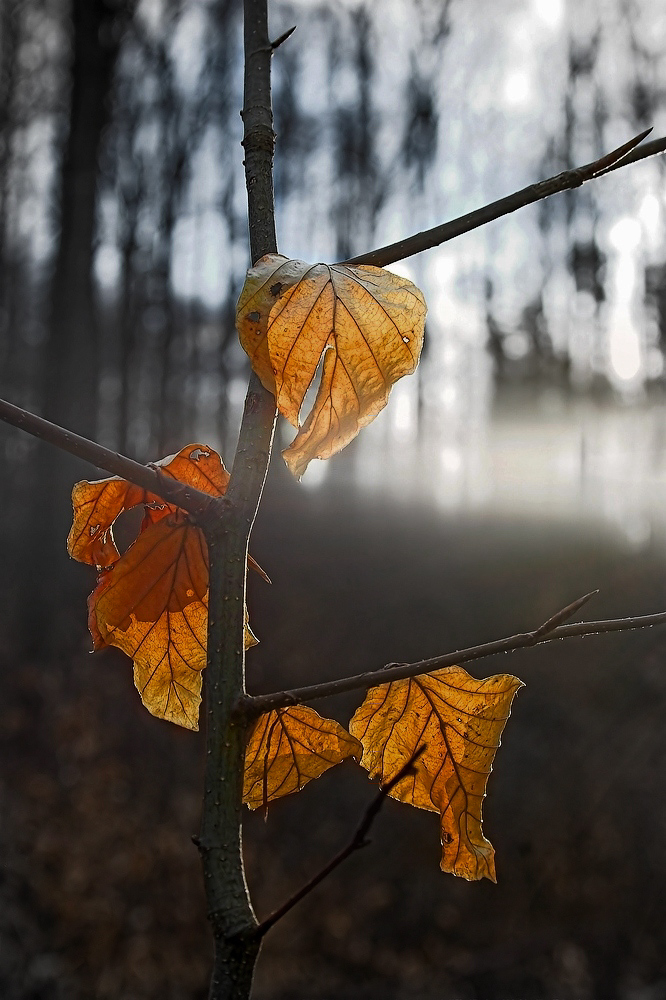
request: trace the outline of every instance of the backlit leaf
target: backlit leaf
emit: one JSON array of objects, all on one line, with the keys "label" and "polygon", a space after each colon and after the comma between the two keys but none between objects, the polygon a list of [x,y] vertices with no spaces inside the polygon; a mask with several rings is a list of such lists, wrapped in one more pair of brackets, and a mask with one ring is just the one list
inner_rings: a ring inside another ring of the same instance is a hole
[{"label": "backlit leaf", "polygon": [[422,292],[411,282],[384,269],[368,266],[310,264],[276,255],[266,255],[249,271],[237,306],[237,325],[241,342],[264,386],[275,394],[278,409],[296,428],[306,393],[321,362],[321,380],[313,407],[283,457],[296,477],[302,475],[311,458],[330,458],[350,442],[386,405],[392,384],[399,378],[416,370],[423,342],[426,308]]},{"label": "backlit leaf", "polygon": [[[121,557],[113,538],[112,525],[121,512],[142,504],[149,505],[150,521],[174,512],[177,508],[166,503],[155,495],[120,478],[114,477],[94,482],[83,481],[76,484],[72,491],[74,518],[67,544],[69,553],[74,559],[101,567],[110,566]],[[215,451],[204,445],[193,444],[187,446],[174,456],[169,456],[153,464],[164,474],[214,496],[223,495],[227,489],[229,474]]]},{"label": "backlit leaf", "polygon": [[[101,572],[96,586],[89,598],[89,625],[95,650],[112,644],[134,659],[134,681],[145,705],[153,714],[190,729],[197,729],[203,672],[206,662],[208,584],[208,555],[204,534],[184,511],[117,477],[101,481],[76,483],[73,492],[74,521],[68,540],[68,550],[74,558],[97,565]],[[224,495],[230,478],[219,456],[205,445],[193,444],[157,464],[163,473],[214,496]],[[112,525],[121,512],[143,503],[144,517],[138,537],[121,556],[113,538]],[[246,622],[245,647],[257,642]],[[267,579],[255,562],[248,560]]]},{"label": "backlit leaf", "polygon": [[400,771],[418,748],[425,745],[426,749],[414,764],[413,772],[396,784],[389,794],[401,801],[440,813],[442,853],[441,869],[472,880],[486,877],[496,882],[494,850],[482,831],[482,807],[487,781],[515,693],[523,684],[518,678],[504,673],[478,681],[460,667],[453,666],[432,673],[384,684],[371,689],[351,720],[350,733],[362,742],[364,750],[361,764],[383,784]]},{"label": "backlit leaf", "polygon": [[256,720],[249,734],[245,762],[243,801],[252,809],[267,805],[270,801],[300,790],[308,782],[349,757],[360,759],[363,749],[360,743],[335,721],[321,716],[313,709],[300,705],[265,713]]}]

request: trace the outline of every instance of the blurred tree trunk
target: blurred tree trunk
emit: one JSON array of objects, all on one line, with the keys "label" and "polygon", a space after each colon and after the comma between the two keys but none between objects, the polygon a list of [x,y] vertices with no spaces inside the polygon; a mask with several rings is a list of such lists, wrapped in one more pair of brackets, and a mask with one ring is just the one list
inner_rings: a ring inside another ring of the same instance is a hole
[{"label": "blurred tree trunk", "polygon": [[110,0],[72,0],[71,14],[73,51],[72,56],[69,130],[63,153],[59,198],[60,232],[51,285],[48,340],[46,349],[45,416],[86,435],[94,435],[97,409],[97,329],[92,276],[99,150],[109,113],[109,96],[119,44],[114,32],[114,6]]},{"label": "blurred tree trunk", "polygon": [[[72,0],[70,12],[72,54],[68,133],[63,147],[58,196],[59,233],[51,280],[48,307],[48,333],[44,353],[43,386],[43,414],[49,419],[86,436],[95,436],[98,393],[98,338],[92,270],[96,224],[96,199],[100,148],[109,113],[109,99],[121,31],[117,5],[111,0]],[[45,447],[40,458],[39,507],[40,563],[42,568],[37,584],[45,624],[51,624],[52,609],[62,604],[63,589],[73,585],[64,549],[63,527],[70,516],[69,497],[74,480],[91,472],[81,462]],[[46,627],[36,637],[40,646],[47,635],[59,642]]]},{"label": "blurred tree trunk", "polygon": [[11,152],[14,132],[13,108],[17,76],[16,57],[19,37],[18,20],[18,5],[16,0],[5,0],[0,6],[0,367],[2,388],[8,385],[10,346],[9,335],[13,285],[10,279],[10,270],[14,262],[10,260],[7,252],[9,217],[10,179]]}]

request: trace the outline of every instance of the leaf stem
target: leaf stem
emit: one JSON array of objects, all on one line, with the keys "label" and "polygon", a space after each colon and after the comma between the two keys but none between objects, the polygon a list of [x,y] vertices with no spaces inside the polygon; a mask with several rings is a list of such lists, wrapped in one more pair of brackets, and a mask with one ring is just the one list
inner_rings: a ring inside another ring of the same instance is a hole
[{"label": "leaf stem", "polygon": [[432,248],[553,194],[578,187],[587,181],[603,176],[613,170],[666,151],[666,137],[654,140],[638,148],[634,148],[650,133],[649,129],[597,160],[580,167],[565,171],[532,185],[465,215],[387,246],[367,252],[343,262],[347,264],[367,264],[383,267]]},{"label": "leaf stem", "polygon": [[537,629],[412,663],[391,663],[379,669],[340,679],[259,696],[246,696],[239,708],[249,719],[272,710],[354,690],[368,689],[376,685],[415,676],[446,667],[468,662],[499,653],[507,652],[558,640],[604,633],[646,628],[666,623],[666,611],[647,616],[567,624],[557,624],[563,613],[568,611],[570,615],[589,599],[591,594],[560,611]]}]

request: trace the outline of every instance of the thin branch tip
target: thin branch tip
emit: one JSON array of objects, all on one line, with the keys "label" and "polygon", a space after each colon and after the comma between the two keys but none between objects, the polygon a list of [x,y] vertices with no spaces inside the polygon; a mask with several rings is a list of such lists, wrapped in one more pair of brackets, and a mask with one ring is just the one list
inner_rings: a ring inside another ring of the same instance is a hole
[{"label": "thin branch tip", "polygon": [[599,591],[592,591],[560,611],[536,630],[517,634],[416,662],[397,664],[334,680],[259,696],[248,696],[247,712],[250,718],[281,707],[303,703],[356,690],[367,690],[373,687],[412,677],[494,655],[564,639],[648,628],[666,623],[666,611],[644,616],[563,624]]},{"label": "thin branch tip", "polygon": [[528,205],[560,192],[577,188],[586,182],[603,176],[609,172],[646,158],[666,152],[666,137],[641,145],[654,128],[650,127],[609,153],[590,163],[561,172],[549,178],[530,185],[514,193],[441,225],[407,237],[397,242],[368,252],[341,262],[348,265],[368,264],[383,267],[435,247]]}]

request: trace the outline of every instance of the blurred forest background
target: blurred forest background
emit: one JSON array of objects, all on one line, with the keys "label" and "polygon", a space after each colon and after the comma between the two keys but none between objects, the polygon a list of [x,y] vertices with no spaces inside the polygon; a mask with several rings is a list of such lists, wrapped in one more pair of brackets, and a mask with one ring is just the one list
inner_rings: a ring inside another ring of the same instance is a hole
[{"label": "blurred forest background", "polygon": [[[595,615],[653,612],[665,606],[663,537],[666,469],[666,242],[664,164],[658,157],[562,195],[395,267],[423,287],[429,307],[425,354],[416,377],[398,383],[382,416],[332,463],[313,463],[300,488],[289,480],[277,456],[252,548],[276,582],[270,594],[253,587],[250,610],[262,645],[250,654],[250,680],[257,691],[428,655],[533,626],[585,591],[604,585]],[[144,462],[202,440],[231,460],[249,371],[234,330],[235,303],[249,261],[241,147],[242,5],[229,0],[0,0],[0,395]],[[436,823],[392,804],[377,827],[376,844],[273,932],[260,967],[257,997],[386,998],[666,998],[664,740],[666,640],[655,634],[530,653],[483,667],[517,671],[531,682],[519,699],[490,785],[489,834],[499,849],[499,886],[469,886],[438,874]],[[202,740],[142,714],[122,656],[89,657],[85,622],[86,571],[65,557],[71,484],[91,470],[8,427],[0,432],[0,741],[4,750],[0,788],[0,989],[6,998],[204,998],[209,953],[198,862],[188,838],[198,824]],[[272,36],[297,23],[298,31],[273,57],[278,238],[282,253],[309,260],[343,259],[459,215],[543,177],[588,162],[650,125],[666,134],[666,10],[649,0],[297,0],[271,3]],[[363,777],[343,768],[247,827],[250,878],[262,913],[316,868],[351,830],[370,790]],[[329,709],[346,722],[353,702]]]}]

